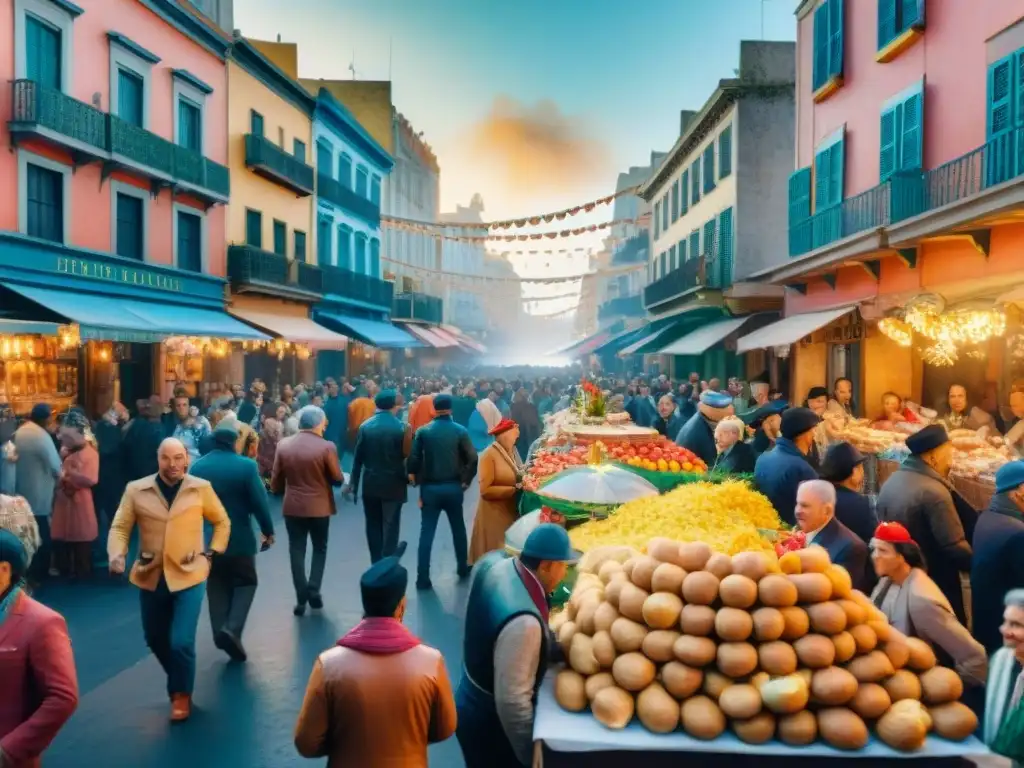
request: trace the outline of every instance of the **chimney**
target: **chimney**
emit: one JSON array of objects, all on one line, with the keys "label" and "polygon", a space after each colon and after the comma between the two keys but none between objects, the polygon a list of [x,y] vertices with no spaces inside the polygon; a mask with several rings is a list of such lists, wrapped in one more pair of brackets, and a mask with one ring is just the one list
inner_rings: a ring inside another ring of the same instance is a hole
[{"label": "chimney", "polygon": [[282,41],[282,38],[280,33],[278,33],[276,38],[276,42],[279,43],[283,42]]},{"label": "chimney", "polygon": [[692,110],[680,110],[680,136],[684,135],[691,124],[696,117],[698,113]]}]

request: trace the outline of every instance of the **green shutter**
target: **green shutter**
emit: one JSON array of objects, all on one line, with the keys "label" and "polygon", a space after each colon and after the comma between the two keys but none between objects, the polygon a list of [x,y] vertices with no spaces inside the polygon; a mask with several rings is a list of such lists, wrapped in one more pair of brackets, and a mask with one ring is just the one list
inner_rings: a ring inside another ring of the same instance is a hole
[{"label": "green shutter", "polygon": [[370,274],[375,277],[380,278],[381,274],[380,243],[378,239],[374,238],[370,240]]},{"label": "green shutter", "polygon": [[144,86],[142,78],[132,72],[119,68],[117,73],[118,81],[118,102],[117,115],[121,120],[142,128],[144,120],[143,95]]},{"label": "green shutter", "polygon": [[704,192],[708,193],[715,189],[716,184],[715,177],[715,146],[713,141],[705,150],[703,154],[703,162]]},{"label": "green shutter", "polygon": [[264,120],[262,115],[254,110],[250,110],[250,133],[257,136],[264,137]]},{"label": "green shutter", "polygon": [[677,257],[676,246],[672,245],[669,250],[669,255],[668,259],[669,263],[669,270],[674,271],[677,267]]},{"label": "green shutter", "polygon": [[832,146],[829,151],[830,173],[829,205],[835,205],[840,203],[844,198],[844,149],[845,139],[842,139]]},{"label": "green shutter", "polygon": [[657,240],[660,235],[661,200],[655,201],[653,218],[654,230],[654,239]]},{"label": "green shutter", "polygon": [[674,224],[678,219],[678,205],[679,183],[678,179],[673,182],[671,189],[671,220]]},{"label": "green shutter", "polygon": [[714,218],[704,224],[703,245],[702,255],[710,259],[714,258],[716,254],[716,239],[715,235],[716,221]]},{"label": "green shutter", "polygon": [[670,196],[667,192],[662,201],[662,231],[666,232],[669,226],[669,214]]},{"label": "green shutter", "polygon": [[827,0],[815,11],[813,25],[813,61],[812,84],[814,92],[819,89],[828,81],[829,57],[829,40],[828,5]]},{"label": "green shutter", "polygon": [[681,266],[686,262],[687,258],[686,252],[687,240],[684,238],[678,242],[677,252],[678,256],[678,264]]},{"label": "green shutter", "polygon": [[251,246],[258,248],[262,248],[262,214],[258,211],[247,209],[245,214],[246,230],[246,243]]},{"label": "green shutter", "polygon": [[680,215],[683,216],[688,212],[689,206],[689,170],[684,170],[681,178],[680,191]]},{"label": "green shutter", "polygon": [[815,156],[814,177],[815,203],[815,213],[819,213],[827,208],[830,204],[829,200],[830,178],[830,148],[823,149]]},{"label": "green shutter", "polygon": [[306,260],[306,235],[304,232],[296,231],[294,233],[294,253],[293,257],[296,261],[305,262]]},{"label": "green shutter", "polygon": [[790,225],[806,220],[811,217],[811,193],[812,175],[810,167],[805,167],[793,172],[789,178],[789,221]]},{"label": "green shutter", "polygon": [[701,163],[700,159],[695,160],[690,169],[691,175],[692,190],[691,203],[695,206],[701,200],[700,183],[700,167]]},{"label": "green shutter", "polygon": [[898,35],[897,8],[901,0],[878,0],[877,33],[877,47],[880,51],[883,48]]},{"label": "green shutter", "polygon": [[731,172],[732,149],[731,146],[731,126],[727,126],[721,133],[718,140],[719,148],[719,178],[723,179],[729,176]]},{"label": "green shutter", "polygon": [[62,34],[60,30],[30,14],[26,14],[26,75],[28,79],[38,82],[42,86],[58,90],[62,87],[61,77],[62,61]]},{"label": "green shutter", "polygon": [[899,164],[899,170],[918,170],[922,168],[923,162],[923,92],[908,97],[902,104],[902,123]]},{"label": "green shutter", "polygon": [[734,232],[733,227],[733,208],[728,208],[720,213],[719,220],[718,235],[719,239],[718,246],[718,267],[716,271],[719,281],[719,287],[724,289],[731,285],[733,273]]},{"label": "green shutter", "polygon": [[883,112],[880,121],[880,147],[879,174],[880,182],[884,182],[889,179],[898,166],[897,149],[898,145],[897,138],[897,115],[903,105],[898,105]]},{"label": "green shutter", "polygon": [[329,176],[331,175],[333,167],[333,155],[331,146],[327,143],[323,141],[318,141],[316,147],[316,154],[317,172]]},{"label": "green shutter", "polygon": [[991,65],[988,74],[988,100],[987,133],[989,138],[995,137],[1011,128],[1014,122],[1013,109],[1014,101],[1014,55],[1010,55]]},{"label": "green shutter", "polygon": [[689,240],[689,259],[695,259],[701,255],[700,248],[700,229],[696,229],[691,232]]},{"label": "green shutter", "polygon": [[330,218],[321,216],[318,220],[317,239],[317,261],[320,266],[332,266],[332,244],[331,240],[332,222]]},{"label": "green shutter", "polygon": [[923,27],[925,20],[925,0],[900,0],[901,22],[900,27],[902,31],[912,28],[919,28]]},{"label": "green shutter", "polygon": [[287,226],[283,221],[275,220],[273,223],[273,243],[274,253],[281,256],[287,256],[286,245]]},{"label": "green shutter", "polygon": [[351,270],[352,268],[351,258],[352,244],[352,230],[344,225],[339,225],[337,234],[338,236],[337,260],[336,265],[342,269]]},{"label": "green shutter", "polygon": [[298,139],[293,139],[293,154],[300,162],[305,163],[306,157],[306,146],[304,142]]},{"label": "green shutter", "polygon": [[828,73],[830,78],[843,76],[844,52],[844,0],[826,0],[828,8],[829,24]]}]

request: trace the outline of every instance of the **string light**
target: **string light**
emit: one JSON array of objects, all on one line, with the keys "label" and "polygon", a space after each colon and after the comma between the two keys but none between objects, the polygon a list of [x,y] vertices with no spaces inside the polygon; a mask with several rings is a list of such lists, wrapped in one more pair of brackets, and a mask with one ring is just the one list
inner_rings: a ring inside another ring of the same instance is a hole
[{"label": "string light", "polygon": [[886,317],[879,321],[878,326],[879,330],[887,337],[902,347],[909,348],[912,343],[912,328],[905,322],[896,318],[890,317]]},{"label": "string light", "polygon": [[941,341],[929,347],[923,348],[919,350],[925,363],[938,367],[948,367],[953,365],[957,362],[958,358],[956,347],[951,343],[947,341]]},{"label": "string light", "polygon": [[939,313],[927,307],[914,307],[907,310],[905,317],[906,323],[910,325],[914,332],[936,342],[942,342],[950,345],[963,344],[975,345],[983,343],[994,337],[1001,337],[1006,331],[1006,317],[1004,313],[995,309],[973,310],[956,310],[943,313]]}]

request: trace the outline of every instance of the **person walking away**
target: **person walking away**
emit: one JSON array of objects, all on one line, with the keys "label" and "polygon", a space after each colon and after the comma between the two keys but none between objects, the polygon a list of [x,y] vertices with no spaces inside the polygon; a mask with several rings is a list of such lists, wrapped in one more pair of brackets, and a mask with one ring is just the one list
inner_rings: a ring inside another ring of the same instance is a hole
[{"label": "person walking away", "polygon": [[365,518],[367,543],[372,564],[394,554],[397,548],[402,507],[407,500],[407,477],[405,469],[407,429],[397,417],[398,405],[395,390],[383,390],[375,396],[376,414],[360,426],[356,440],[352,470],[345,493],[355,498],[362,480],[362,501]]},{"label": "person walking away", "polygon": [[434,386],[432,382],[426,382],[422,391],[409,406],[407,420],[409,426],[414,434],[420,428],[431,422],[436,415],[434,403]]},{"label": "person walking away", "polygon": [[417,589],[432,589],[430,574],[431,551],[441,511],[447,515],[452,534],[459,579],[469,576],[466,530],[463,509],[464,493],[477,473],[477,454],[470,440],[468,431],[451,420],[452,398],[447,394],[439,394],[433,399],[437,415],[433,421],[416,432],[407,465],[410,481],[419,486],[422,514],[418,553]]},{"label": "person walking away", "polygon": [[511,420],[517,424],[519,436],[515,447],[521,460],[525,461],[531,445],[542,434],[542,423],[536,407],[531,400],[525,388],[520,388],[514,393],[510,411]]},{"label": "person walking away", "polygon": [[[224,421],[213,431],[213,449],[190,468],[191,475],[209,482],[214,492],[224,507],[231,524],[231,535],[223,554],[213,559],[207,583],[208,608],[215,646],[237,661],[246,661],[247,655],[241,639],[258,584],[256,561],[256,552],[268,550],[276,539],[266,488],[260,476],[256,461],[238,452],[239,421]],[[253,530],[253,517],[261,530],[259,545]]]},{"label": "person walking away", "polygon": [[483,398],[475,405],[475,410],[470,416],[467,428],[474,448],[480,454],[495,440],[490,431],[501,422],[502,418],[501,412],[490,398]]},{"label": "person walking away", "polygon": [[348,418],[348,444],[354,446],[359,427],[376,412],[374,397],[379,389],[374,381],[368,379],[363,386],[367,394],[353,398],[349,405]]},{"label": "person walking away", "polygon": [[62,616],[33,599],[24,590],[29,558],[20,540],[10,531],[0,529],[0,681],[4,693],[0,697],[0,767],[5,768],[40,768],[42,754],[77,708],[79,697],[77,674],[66,623]]},{"label": "person walking away", "polygon": [[854,588],[864,590],[869,583],[868,570],[868,546],[835,517],[836,493],[832,484],[824,480],[816,479],[802,482],[798,487],[795,514],[797,526],[806,536],[806,546],[816,545],[826,549],[832,563],[844,567],[851,577]]},{"label": "person walking away", "polygon": [[869,544],[874,534],[878,521],[867,497],[862,493],[864,485],[864,463],[867,459],[856,447],[846,441],[832,444],[826,453],[821,465],[820,474],[821,478],[832,483],[836,492],[835,517],[858,536],[865,544]]},{"label": "person walking away", "polygon": [[[132,530],[139,527],[139,555],[130,572],[130,582],[140,589],[140,609],[145,642],[166,672],[172,722],[184,721],[190,717],[196,668],[195,637],[212,558],[226,551],[232,523],[209,481],[188,474],[189,455],[184,445],[176,438],[167,438],[161,443],[158,453],[158,474],[129,483],[111,526],[108,542],[109,569],[113,574],[123,574],[126,569],[126,555]],[[204,521],[212,525],[212,535],[208,549],[205,544]]]},{"label": "person walking away", "polygon": [[1004,605],[1001,597],[1014,590],[1024,589],[1024,461],[1018,460],[1002,465],[995,475],[995,493],[987,510],[980,515],[974,533],[971,572],[971,587],[973,634],[985,647],[988,653],[993,653],[1004,644],[1000,629]]},{"label": "person walking away", "polygon": [[1018,589],[1006,593],[1004,600],[1003,624],[1000,628],[1003,645],[991,657],[986,689],[985,710],[982,735],[984,743],[995,753],[1012,759],[1014,768],[1024,768],[1024,670],[1024,590]]},{"label": "person walking away", "polygon": [[40,581],[48,574],[57,575],[52,560],[52,542],[50,523],[56,484],[61,472],[61,460],[49,430],[54,418],[49,404],[41,403],[32,407],[29,419],[18,428],[13,437],[14,446],[18,456],[15,481],[16,495],[24,497],[35,515],[41,537],[41,546],[34,559],[29,576],[33,581]]},{"label": "person walking away", "polygon": [[453,392],[453,406],[452,410],[453,420],[464,427],[468,428],[470,419],[475,410],[477,401],[472,384],[464,387],[456,387]]},{"label": "person walking away", "polygon": [[141,401],[138,417],[132,420],[125,433],[121,447],[121,460],[126,483],[157,474],[159,447],[164,438],[164,429],[161,422],[163,408],[159,396],[153,395],[146,401]]},{"label": "person walking away", "polygon": [[795,524],[795,510],[797,489],[803,481],[817,479],[817,473],[811,466],[807,458],[814,441],[814,432],[821,419],[808,408],[791,408],[783,411],[780,427],[780,435],[772,449],[760,455],[755,464],[755,484],[758,490],[769,498],[782,521],[791,525]]},{"label": "person walking away", "polygon": [[[276,451],[270,486],[271,493],[284,495],[282,511],[289,540],[289,553],[293,585],[297,596],[293,614],[300,617],[305,613],[306,605],[318,610],[323,607],[321,589],[326,560],[330,519],[337,511],[333,488],[342,485],[343,477],[335,445],[322,437],[327,423],[323,410],[315,406],[308,406],[298,412],[297,424],[299,432],[281,440]],[[308,578],[305,564],[308,539],[312,546],[311,563]]]},{"label": "person walking away", "polygon": [[960,574],[971,570],[972,551],[961,514],[955,502],[948,477],[952,466],[953,448],[945,428],[934,423],[907,437],[906,444],[911,454],[887,480],[878,494],[876,511],[880,521],[898,522],[905,526],[922,551],[930,576],[949,601],[959,621],[968,626]]},{"label": "person walking away", "polygon": [[742,437],[745,430],[745,425],[737,416],[727,416],[717,423],[714,433],[714,438],[717,451],[717,455],[711,471],[733,474],[741,474],[748,475],[753,473],[755,464],[755,458],[752,447],[743,441]]},{"label": "person walking away", "polygon": [[346,453],[351,451],[351,447],[348,441],[348,429],[349,407],[351,403],[352,388],[346,381],[341,385],[330,378],[327,383],[327,397],[323,407],[327,421],[327,426],[325,430],[325,438],[335,444],[339,458],[339,463],[344,467]]},{"label": "person walking away", "polygon": [[125,487],[124,468],[120,460],[123,441],[129,416],[128,412],[121,403],[115,402],[96,423],[93,429],[99,455],[99,468],[98,481],[93,490],[93,494],[98,526],[98,535],[93,547],[93,566],[106,569],[107,565],[106,550],[106,539],[110,524]]},{"label": "person walking away", "polygon": [[328,758],[327,768],[428,768],[427,745],[444,741],[456,731],[456,714],[451,685],[441,652],[422,643],[403,624],[407,603],[408,571],[399,563],[407,543],[400,543],[393,554],[374,563],[359,580],[365,618],[322,655],[315,661],[295,727],[294,740],[298,754],[308,758]]},{"label": "person walking away", "polygon": [[92,490],[99,478],[99,454],[94,444],[94,439],[83,417],[72,411],[59,431],[63,463],[53,505],[51,534],[54,542],[58,569],[62,575],[77,578],[88,577],[91,572],[93,542],[99,537],[98,524]]},{"label": "person walking away", "polygon": [[548,628],[549,611],[547,597],[564,580],[569,564],[577,562],[579,554],[572,549],[566,530],[557,524],[543,523],[528,535],[519,558],[508,558],[503,551],[490,553],[478,563],[467,602],[463,654],[463,673],[456,695],[458,719],[457,735],[467,768],[518,768],[531,765],[533,753],[533,730],[537,693],[548,667],[549,653],[554,644]]},{"label": "person walking away", "polygon": [[488,552],[505,547],[505,533],[518,517],[518,504],[524,467],[516,448],[520,433],[516,421],[505,419],[491,430],[495,440],[479,457],[479,501],[473,523],[469,554],[469,562],[472,566]]}]

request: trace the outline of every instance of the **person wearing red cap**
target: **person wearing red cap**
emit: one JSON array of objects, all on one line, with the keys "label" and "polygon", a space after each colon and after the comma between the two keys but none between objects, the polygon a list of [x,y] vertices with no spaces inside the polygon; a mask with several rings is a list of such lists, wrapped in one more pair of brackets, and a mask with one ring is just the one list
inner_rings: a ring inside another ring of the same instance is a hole
[{"label": "person wearing red cap", "polygon": [[468,563],[473,564],[489,551],[504,548],[506,530],[517,520],[517,502],[524,468],[516,447],[520,432],[518,423],[506,417],[488,431],[495,441],[480,454],[478,464],[479,489],[480,495],[471,535]]},{"label": "person wearing red cap", "polygon": [[949,601],[928,574],[922,551],[905,526],[897,522],[882,522],[877,527],[871,543],[873,565],[880,580],[871,595],[872,602],[885,614],[891,625],[908,636],[916,636],[932,645],[940,662],[955,669],[968,687],[975,687],[978,695],[986,680],[988,664],[985,649],[957,619]]}]

